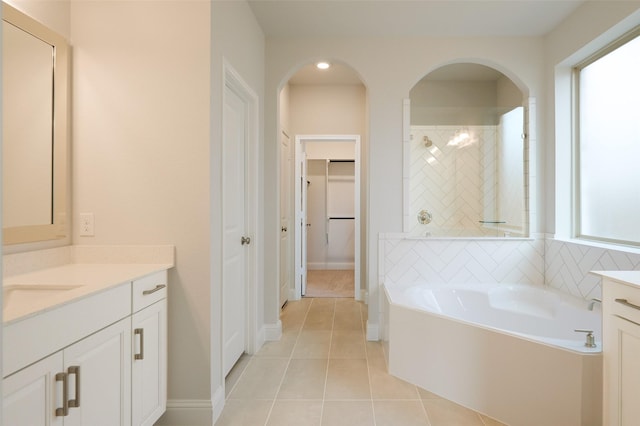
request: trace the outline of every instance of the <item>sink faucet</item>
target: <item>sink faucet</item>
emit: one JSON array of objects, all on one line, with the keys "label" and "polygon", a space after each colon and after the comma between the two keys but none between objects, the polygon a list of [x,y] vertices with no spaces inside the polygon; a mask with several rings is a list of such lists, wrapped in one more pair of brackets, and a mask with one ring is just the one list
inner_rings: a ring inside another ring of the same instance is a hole
[{"label": "sink faucet", "polygon": [[600,299],[596,298],[592,298],[589,303],[588,306],[588,310],[591,311],[593,310],[595,302],[596,303],[602,303],[602,301]]}]

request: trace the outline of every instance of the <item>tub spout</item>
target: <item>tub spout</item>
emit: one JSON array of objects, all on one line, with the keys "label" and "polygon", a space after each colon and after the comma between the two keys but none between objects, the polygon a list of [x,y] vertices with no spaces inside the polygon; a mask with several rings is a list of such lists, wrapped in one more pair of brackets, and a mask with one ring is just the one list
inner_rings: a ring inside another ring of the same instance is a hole
[{"label": "tub spout", "polygon": [[588,310],[591,311],[593,310],[595,303],[602,303],[602,301],[600,299],[596,298],[592,298],[589,303],[588,306]]}]

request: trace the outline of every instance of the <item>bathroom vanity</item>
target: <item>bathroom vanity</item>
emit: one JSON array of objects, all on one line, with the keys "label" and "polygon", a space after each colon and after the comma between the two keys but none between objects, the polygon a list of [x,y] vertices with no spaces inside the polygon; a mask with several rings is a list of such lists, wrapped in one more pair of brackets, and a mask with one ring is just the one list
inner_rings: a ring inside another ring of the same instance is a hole
[{"label": "bathroom vanity", "polygon": [[640,271],[608,271],[596,273],[602,277],[603,307],[603,355],[604,387],[603,424],[613,426],[625,426],[636,425],[640,416],[640,351]]},{"label": "bathroom vanity", "polygon": [[[165,412],[167,381],[167,298],[168,270],[174,266],[174,246],[70,246],[71,241],[69,116],[70,76],[69,70],[70,46],[65,38],[34,18],[2,2],[4,95],[2,152],[5,166],[2,185],[3,207],[3,245],[12,249],[3,258],[2,424],[13,426],[32,425],[151,425]],[[25,251],[55,240],[56,249]],[[46,17],[56,8],[31,8]],[[56,21],[53,13],[50,22]]]},{"label": "bathroom vanity", "polygon": [[3,425],[151,425],[165,412],[167,380],[167,299],[168,269],[173,267],[172,246],[170,259],[142,263],[122,262],[112,259],[104,263],[70,263],[5,277],[3,281]]}]

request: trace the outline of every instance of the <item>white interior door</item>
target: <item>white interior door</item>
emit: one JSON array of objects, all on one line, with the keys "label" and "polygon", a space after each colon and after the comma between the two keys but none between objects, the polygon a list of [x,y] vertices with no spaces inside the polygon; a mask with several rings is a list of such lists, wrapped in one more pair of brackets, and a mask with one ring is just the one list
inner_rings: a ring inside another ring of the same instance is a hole
[{"label": "white interior door", "polygon": [[281,172],[280,177],[280,216],[281,214],[280,225],[281,236],[280,245],[280,291],[279,300],[281,308],[285,304],[289,297],[290,279],[290,248],[289,229],[290,225],[289,221],[290,215],[290,179],[291,161],[290,140],[288,135],[283,132],[281,136],[280,159]]},{"label": "white interior door", "polygon": [[308,184],[307,175],[307,162],[306,155],[303,151],[301,165],[301,178],[300,182],[301,188],[301,211],[300,215],[301,221],[300,227],[301,243],[301,263],[300,267],[301,281],[301,294],[303,297],[306,293],[307,273],[307,196]]},{"label": "white interior door", "polygon": [[306,289],[306,280],[307,262],[306,257],[307,245],[306,238],[307,234],[306,219],[307,187],[306,164],[306,156],[304,150],[304,145],[296,138],[295,148],[296,152],[295,159],[296,163],[295,170],[295,254],[295,288],[299,296],[304,296]]},{"label": "white interior door", "polygon": [[247,257],[245,245],[250,241],[245,233],[247,228],[246,211],[246,161],[245,156],[248,128],[247,104],[232,88],[225,86],[223,121],[223,268],[222,276],[223,300],[222,306],[223,314],[223,370],[225,377],[246,349],[246,321]]}]

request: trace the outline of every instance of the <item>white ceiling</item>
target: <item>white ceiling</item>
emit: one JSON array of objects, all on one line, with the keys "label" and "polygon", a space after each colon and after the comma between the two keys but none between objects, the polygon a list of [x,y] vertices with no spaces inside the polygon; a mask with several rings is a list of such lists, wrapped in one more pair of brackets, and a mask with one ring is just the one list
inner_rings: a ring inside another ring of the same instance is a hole
[{"label": "white ceiling", "polygon": [[[541,36],[551,31],[577,8],[585,0],[248,0],[249,4],[266,37],[286,37],[293,38],[316,37],[386,37],[419,36],[461,37],[466,36]],[[298,71],[290,80],[290,84],[361,84],[359,77],[348,67],[336,63],[328,70],[317,70],[312,63]],[[464,78],[442,73],[431,77],[441,79]],[[458,68],[467,76],[479,70]],[[482,78],[495,78],[486,75]]]},{"label": "white ceiling", "polygon": [[382,37],[405,36],[537,36],[547,34],[576,9],[585,0],[249,0],[249,5],[267,37]]},{"label": "white ceiling", "polygon": [[326,70],[320,70],[316,68],[315,64],[311,64],[303,67],[290,78],[289,84],[296,85],[358,85],[362,84],[361,80],[355,72],[350,67],[339,64],[332,64],[330,68]]}]

